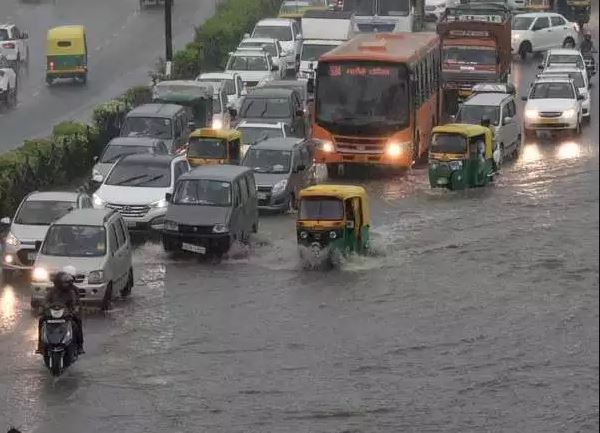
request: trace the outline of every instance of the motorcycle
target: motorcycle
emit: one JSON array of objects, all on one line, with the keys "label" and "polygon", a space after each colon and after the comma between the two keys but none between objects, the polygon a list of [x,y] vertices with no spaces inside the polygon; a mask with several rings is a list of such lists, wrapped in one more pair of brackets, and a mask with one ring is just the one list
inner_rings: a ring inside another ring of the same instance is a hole
[{"label": "motorcycle", "polygon": [[76,342],[74,338],[74,323],[67,310],[63,305],[52,305],[48,310],[47,315],[42,322],[42,332],[41,330],[44,363],[54,377],[58,377],[71,365],[78,359],[78,351]]},{"label": "motorcycle", "polygon": [[594,55],[595,54],[597,53],[597,50],[592,50],[594,51],[590,51],[582,53],[584,60],[584,61],[588,75],[588,78],[592,78],[591,77],[596,75],[596,63]]}]

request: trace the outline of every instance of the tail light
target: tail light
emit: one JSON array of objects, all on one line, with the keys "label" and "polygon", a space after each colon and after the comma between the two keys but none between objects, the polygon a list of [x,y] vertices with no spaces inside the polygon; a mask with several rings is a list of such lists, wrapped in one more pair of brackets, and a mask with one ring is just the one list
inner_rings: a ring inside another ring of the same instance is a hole
[{"label": "tail light", "polygon": [[52,61],[50,61],[48,65],[50,70],[54,70],[55,68],[55,63]]},{"label": "tail light", "polygon": [[9,42],[7,43],[3,43],[2,46],[3,48],[8,49],[15,49],[16,45],[13,43]]}]

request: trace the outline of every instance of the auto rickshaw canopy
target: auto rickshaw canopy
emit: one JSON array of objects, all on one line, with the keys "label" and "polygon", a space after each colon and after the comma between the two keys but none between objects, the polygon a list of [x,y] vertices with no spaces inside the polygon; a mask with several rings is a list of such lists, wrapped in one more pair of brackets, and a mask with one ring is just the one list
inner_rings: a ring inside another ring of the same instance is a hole
[{"label": "auto rickshaw canopy", "polygon": [[449,124],[437,126],[432,129],[432,135],[437,134],[447,134],[460,135],[468,139],[469,139],[483,135],[485,136],[485,158],[487,159],[492,158],[493,150],[493,135],[491,129],[482,125],[472,124],[459,124],[455,123],[453,124]]},{"label": "auto rickshaw canopy", "polygon": [[361,202],[361,220],[364,225],[369,225],[369,211],[368,196],[364,188],[360,186],[348,185],[335,185],[323,184],[311,186],[300,191],[299,196],[301,200],[305,198],[329,198],[333,197],[344,201],[353,198],[359,198]]},{"label": "auto rickshaw canopy", "polygon": [[47,33],[47,55],[85,55],[87,50],[85,38],[85,27],[81,25],[71,25],[69,26],[62,26],[49,29]]}]

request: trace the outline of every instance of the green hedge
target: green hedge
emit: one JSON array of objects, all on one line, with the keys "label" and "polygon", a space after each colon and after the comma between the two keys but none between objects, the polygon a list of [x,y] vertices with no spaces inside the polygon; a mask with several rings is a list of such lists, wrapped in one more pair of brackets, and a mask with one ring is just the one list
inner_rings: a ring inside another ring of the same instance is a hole
[{"label": "green hedge", "polygon": [[266,17],[275,16],[279,9],[282,0],[225,0],[217,9],[216,14],[210,18],[201,26],[197,28],[194,40],[183,49],[177,52],[174,57],[173,78],[193,78],[203,71],[212,71],[224,68],[229,52],[235,49],[245,34],[251,32],[257,21]]}]

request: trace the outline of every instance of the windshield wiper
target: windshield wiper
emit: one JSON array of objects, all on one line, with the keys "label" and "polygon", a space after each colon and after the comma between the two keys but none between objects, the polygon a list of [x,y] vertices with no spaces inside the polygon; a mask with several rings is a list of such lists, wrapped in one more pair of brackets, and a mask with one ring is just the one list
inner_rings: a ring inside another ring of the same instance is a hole
[{"label": "windshield wiper", "polygon": [[165,175],[163,174],[161,174],[142,181],[137,183],[134,185],[132,186],[136,186],[145,184],[159,179],[165,177]]},{"label": "windshield wiper", "polygon": [[141,178],[147,177],[147,174],[142,174],[144,175],[137,175],[126,179],[116,183],[113,185],[123,185]]}]

